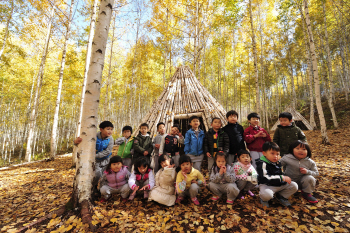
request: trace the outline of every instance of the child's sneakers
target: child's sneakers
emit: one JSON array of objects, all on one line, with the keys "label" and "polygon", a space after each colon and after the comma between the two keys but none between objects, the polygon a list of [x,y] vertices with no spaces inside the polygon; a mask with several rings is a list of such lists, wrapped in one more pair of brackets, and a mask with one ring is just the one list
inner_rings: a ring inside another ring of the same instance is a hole
[{"label": "child's sneakers", "polygon": [[103,203],[107,202],[108,199],[102,198],[101,198],[100,202]]},{"label": "child's sneakers", "polygon": [[313,196],[309,193],[304,193],[306,192],[301,191],[302,197],[308,201],[308,202],[313,203],[318,203],[318,200]]},{"label": "child's sneakers", "polygon": [[260,202],[263,207],[265,207],[269,208],[270,206],[268,201],[264,201],[261,199],[260,198]]},{"label": "child's sneakers", "polygon": [[278,201],[279,199],[279,202],[283,205],[287,207],[290,207],[291,205],[291,204],[288,200],[288,199],[283,197],[283,196],[278,193],[276,193],[276,197]]},{"label": "child's sneakers", "polygon": [[252,197],[253,197],[256,195],[253,193],[249,190],[246,192]]},{"label": "child's sneakers", "polygon": [[176,203],[180,204],[183,199],[183,197],[182,196],[178,196],[176,200]]},{"label": "child's sneakers", "polygon": [[220,197],[218,196],[213,196],[212,195],[211,200],[215,201],[219,200]]},{"label": "child's sneakers", "polygon": [[226,203],[229,204],[233,204],[233,200],[227,199]]},{"label": "child's sneakers", "polygon": [[121,198],[122,202],[125,203],[129,200],[126,198]]},{"label": "child's sneakers", "polygon": [[134,199],[136,194],[131,194],[128,199],[131,201]]},{"label": "child's sneakers", "polygon": [[192,202],[196,205],[200,205],[200,204],[196,197],[192,198],[191,197]]},{"label": "child's sneakers", "polygon": [[240,192],[237,197],[237,199],[245,199],[243,191],[240,191]]},{"label": "child's sneakers", "polygon": [[149,196],[149,192],[148,191],[144,191],[144,198],[147,199],[148,199]]}]

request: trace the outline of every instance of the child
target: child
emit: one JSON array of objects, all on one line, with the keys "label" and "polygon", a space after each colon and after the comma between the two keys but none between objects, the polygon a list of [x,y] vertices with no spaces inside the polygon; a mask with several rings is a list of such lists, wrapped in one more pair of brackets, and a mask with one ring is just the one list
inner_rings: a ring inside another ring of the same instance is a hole
[{"label": "child", "polygon": [[155,183],[154,175],[152,170],[150,167],[150,162],[148,158],[144,157],[139,157],[135,162],[134,166],[134,170],[128,181],[129,186],[133,191],[133,193],[129,196],[129,200],[133,200],[138,190],[143,191],[144,191],[144,198],[148,198],[149,196],[149,192],[153,187]]},{"label": "child", "polygon": [[113,193],[120,193],[123,201],[126,202],[128,197],[131,190],[128,184],[128,180],[130,176],[130,172],[128,170],[126,166],[123,166],[123,162],[121,156],[112,156],[110,161],[106,168],[103,175],[100,179],[99,183],[99,187],[100,191],[103,196],[100,202],[106,202],[110,198]]},{"label": "child", "polygon": [[204,154],[203,155],[203,150],[204,132],[199,128],[200,124],[199,117],[195,116],[191,116],[189,120],[192,128],[186,132],[185,141],[185,145],[184,150],[185,154],[189,156],[191,159],[194,168],[200,171],[201,169],[201,164],[203,160]]},{"label": "child", "polygon": [[206,154],[208,158],[208,170],[209,172],[214,163],[215,158],[216,154],[218,151],[222,151],[227,155],[228,155],[229,149],[229,138],[227,134],[221,129],[222,123],[220,119],[216,117],[212,119],[211,127],[205,135],[204,140],[203,151],[204,149],[204,154]]},{"label": "child", "polygon": [[190,197],[192,201],[195,205],[199,205],[200,204],[196,197],[200,191],[200,186],[198,185],[204,184],[205,186],[205,179],[203,175],[198,170],[194,168],[190,156],[184,155],[180,157],[179,165],[180,164],[181,171],[178,172],[176,180],[176,189],[178,194],[179,194],[177,199],[176,202],[179,203],[183,200],[185,196],[190,196]]},{"label": "child", "polygon": [[291,144],[289,148],[289,154],[286,154],[280,161],[284,169],[284,174],[291,177],[292,181],[296,182],[300,190],[301,188],[302,195],[305,199],[311,203],[316,203],[319,201],[314,197],[310,194],[315,190],[316,181],[315,177],[319,175],[317,167],[315,162],[311,158],[311,152],[310,148],[308,144],[302,141],[298,140]]},{"label": "child", "polygon": [[179,151],[179,143],[183,144],[184,142],[184,138],[182,135],[179,130],[179,125],[174,124],[172,128],[171,127],[170,135],[163,136],[162,141],[160,146],[159,153],[160,155],[165,154],[174,159],[175,165],[177,168],[179,165],[179,160],[180,156]]},{"label": "child", "polygon": [[211,199],[217,201],[223,194],[227,194],[227,199],[226,204],[233,204],[233,202],[239,193],[239,190],[235,182],[235,175],[230,165],[226,164],[226,156],[224,152],[220,151],[216,154],[214,165],[212,167],[210,175],[210,182],[208,186],[210,190],[215,194]]},{"label": "child", "polygon": [[154,173],[156,174],[159,169],[159,165],[158,160],[160,155],[159,153],[160,145],[164,136],[165,136],[165,125],[163,122],[159,122],[157,125],[157,130],[158,134],[154,137],[152,145],[153,145],[154,149],[153,153],[154,155],[153,159],[154,161]]},{"label": "child", "polygon": [[256,113],[250,113],[247,117],[250,124],[250,126],[244,130],[244,140],[246,141],[247,147],[250,151],[250,156],[252,160],[252,164],[255,169],[256,169],[256,160],[260,158],[263,154],[262,153],[262,145],[267,141],[271,141],[271,138],[267,131],[259,126],[260,120],[260,116]]},{"label": "child", "polygon": [[295,125],[295,122],[292,122],[292,114],[288,112],[282,112],[279,116],[280,125],[278,125],[273,137],[273,142],[275,142],[281,149],[281,156],[283,156],[288,153],[289,146],[294,142],[294,141],[299,140],[306,142],[307,142],[305,134],[304,134],[300,128]]},{"label": "child", "polygon": [[[94,184],[95,188],[99,180],[106,168],[109,163],[114,143],[114,140],[112,136],[114,126],[113,125],[110,121],[103,121],[99,126],[100,130],[101,131],[97,133],[96,144],[96,152],[95,161],[96,159],[95,168],[95,177],[93,181],[93,186]],[[77,145],[82,142],[82,138],[78,137],[74,140],[74,144]]]},{"label": "child", "polygon": [[148,131],[149,128],[147,123],[142,123],[140,127],[140,131],[138,136],[136,138],[135,136],[133,147],[134,150],[133,163],[134,164],[136,160],[140,157],[147,157],[150,161],[150,157],[153,149],[152,142],[150,135]]},{"label": "child", "polygon": [[115,144],[119,146],[117,155],[121,157],[123,161],[123,165],[127,167],[129,172],[131,172],[132,164],[133,145],[134,137],[131,136],[132,132],[132,127],[130,126],[124,126],[122,130],[122,135],[124,136],[115,140]]},{"label": "child", "polygon": [[233,169],[235,173],[236,181],[238,188],[241,192],[239,196],[243,199],[244,199],[243,192],[247,192],[249,195],[253,197],[254,195],[250,190],[254,188],[257,184],[257,175],[256,171],[252,165],[251,163],[252,159],[250,154],[248,151],[244,150],[240,150],[237,154],[237,162],[233,164]]},{"label": "child", "polygon": [[290,177],[282,175],[281,165],[278,161],[280,149],[276,143],[272,142],[265,142],[263,145],[263,156],[257,160],[257,166],[260,200],[262,206],[269,207],[269,202],[273,197],[276,192],[276,197],[283,205],[288,207],[292,205],[288,202],[288,198],[296,192],[298,188],[298,185],[292,181]]},{"label": "child", "polygon": [[168,206],[172,206],[175,204],[176,196],[174,183],[175,183],[176,176],[175,165],[171,157],[170,159],[167,155],[163,154],[163,155],[159,156],[159,166],[162,168],[157,172],[155,180],[156,184],[154,188],[150,191],[149,201],[153,200],[161,204]]},{"label": "child", "polygon": [[236,111],[232,110],[228,112],[227,112],[226,116],[228,123],[223,129],[228,135],[230,144],[229,149],[229,153],[227,161],[228,164],[232,164],[234,161],[235,156],[238,151],[242,149],[246,149],[244,144],[243,135],[244,131],[242,126],[237,123],[238,118],[238,114]]}]

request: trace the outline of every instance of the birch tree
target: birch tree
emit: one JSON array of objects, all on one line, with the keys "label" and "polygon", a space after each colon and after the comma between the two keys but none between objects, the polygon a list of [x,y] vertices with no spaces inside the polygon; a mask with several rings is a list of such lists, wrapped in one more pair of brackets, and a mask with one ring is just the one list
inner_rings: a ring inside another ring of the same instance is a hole
[{"label": "birch tree", "polygon": [[73,201],[74,207],[81,206],[82,222],[90,224],[90,227],[94,227],[91,222],[92,218],[90,213],[91,203],[91,198],[92,182],[95,174],[94,170],[95,164],[96,132],[97,132],[98,124],[97,120],[99,103],[102,74],[106,49],[106,46],[114,2],[114,0],[103,0],[100,4],[100,9],[94,37],[92,45],[91,61],[87,77],[86,95],[84,101],[81,128],[81,134],[82,142],[78,145],[77,159],[76,174],[73,186]]},{"label": "birch tree", "polygon": [[14,4],[14,0],[12,0],[11,3],[11,8],[7,21],[6,20],[5,32],[2,45],[0,52],[0,61],[2,56],[2,55],[5,48],[7,39],[8,37],[9,31],[9,27],[12,17],[14,10],[15,5]]},{"label": "birch tree", "polygon": [[47,55],[52,29],[52,21],[54,13],[54,5],[52,5],[52,8],[50,13],[50,17],[48,20],[47,32],[42,56],[38,74],[37,77],[37,84],[36,86],[33,105],[31,110],[29,128],[28,132],[27,145],[25,160],[28,162],[32,161],[31,160],[32,149],[32,145],[34,138],[35,128],[37,113],[38,108],[39,104],[40,95],[41,91],[42,83]]},{"label": "birch tree", "polygon": [[74,0],[71,0],[71,2],[67,26],[62,55],[61,64],[59,75],[59,79],[57,95],[56,102],[54,117],[52,130],[50,148],[50,159],[53,160],[55,159],[57,151],[57,131],[59,115],[60,104],[62,88],[63,78],[66,59],[67,47],[68,42],[70,34],[70,28],[72,19],[72,15],[74,6]]},{"label": "birch tree", "polygon": [[[76,137],[79,137],[81,130],[81,123],[82,119],[83,107],[85,95],[87,79],[87,74],[88,74],[91,56],[91,52],[92,44],[94,36],[94,32],[96,20],[97,15],[96,12],[98,1],[99,0],[94,0],[92,7],[91,15],[90,28],[87,47],[85,63],[85,67],[81,97],[80,104],[79,119],[77,124]],[[78,146],[74,145],[73,149],[72,158],[72,165],[75,166],[77,158],[77,152]]]},{"label": "birch tree", "polygon": [[310,22],[310,18],[309,13],[307,0],[303,0],[303,5],[305,13],[305,18],[306,22],[307,30],[310,46],[310,51],[312,59],[313,68],[314,80],[315,89],[316,105],[319,117],[321,127],[322,143],[325,144],[329,144],[329,140],[328,138],[326,124],[322,106],[321,97],[320,85],[319,80],[317,64],[317,59],[316,55],[314,42],[313,35]]}]

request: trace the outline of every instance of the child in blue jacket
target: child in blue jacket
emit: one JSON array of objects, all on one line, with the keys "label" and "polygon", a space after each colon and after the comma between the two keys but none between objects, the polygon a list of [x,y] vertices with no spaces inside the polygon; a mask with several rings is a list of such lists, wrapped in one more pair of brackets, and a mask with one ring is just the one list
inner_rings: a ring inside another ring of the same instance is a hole
[{"label": "child in blue jacket", "polygon": [[191,159],[194,168],[200,171],[201,169],[201,164],[203,160],[204,156],[203,149],[203,144],[205,133],[199,128],[200,124],[199,117],[195,116],[191,116],[189,120],[192,128],[186,132],[184,146],[185,144],[184,150],[185,154],[189,156]]}]

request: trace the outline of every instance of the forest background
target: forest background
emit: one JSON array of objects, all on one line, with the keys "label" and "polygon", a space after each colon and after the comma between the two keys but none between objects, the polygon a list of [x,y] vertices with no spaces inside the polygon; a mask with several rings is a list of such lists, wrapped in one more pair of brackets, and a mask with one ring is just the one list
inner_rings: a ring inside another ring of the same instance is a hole
[{"label": "forest background", "polygon": [[[240,113],[240,124],[247,125],[245,115],[254,110],[262,115],[262,127],[269,128],[276,120],[279,113],[289,105],[301,110],[308,104],[308,119],[313,126],[321,127],[318,119],[319,108],[314,107],[316,99],[325,98],[332,114],[327,124],[327,128],[337,128],[338,124],[333,105],[342,96],[348,101],[349,92],[350,20],[350,2],[342,0],[318,1],[308,1],[310,24],[306,23],[303,1],[280,1],[190,0],[176,1],[146,0],[116,1],[110,27],[103,73],[98,121],[109,120],[115,124],[114,137],[120,136],[123,125],[136,126],[162,91],[178,66],[187,65],[193,70],[197,78],[222,105],[226,110],[235,109]],[[79,127],[83,83],[87,73],[89,53],[88,48],[91,41],[99,1],[70,0],[64,1],[7,0],[0,3],[0,139],[1,156],[0,166],[43,158],[61,153],[72,151],[74,138]],[[314,43],[314,50],[310,42]]]}]

